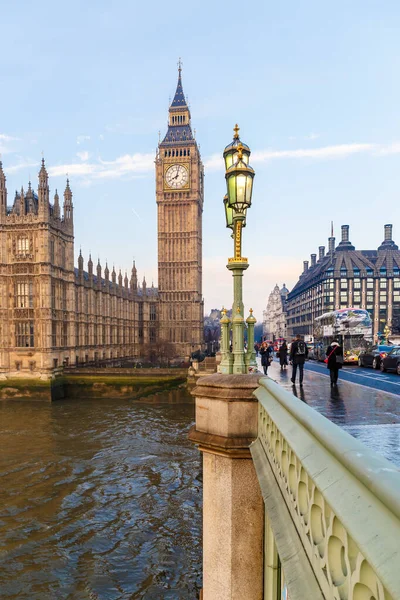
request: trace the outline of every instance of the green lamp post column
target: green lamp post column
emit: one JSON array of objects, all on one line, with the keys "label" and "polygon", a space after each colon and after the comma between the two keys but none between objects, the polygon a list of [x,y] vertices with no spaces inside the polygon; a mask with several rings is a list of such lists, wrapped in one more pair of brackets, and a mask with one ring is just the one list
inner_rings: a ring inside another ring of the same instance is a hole
[{"label": "green lamp post column", "polygon": [[251,201],[254,171],[249,164],[250,148],[241,142],[238,133],[239,129],[237,124],[234,129],[234,138],[232,143],[225,148],[224,157],[226,169],[227,195],[224,199],[227,226],[233,230],[234,248],[234,256],[228,259],[227,267],[232,273],[233,277],[234,297],[232,309],[232,349],[233,358],[232,373],[237,374],[247,373],[250,355],[245,362],[244,343],[244,326],[245,328],[243,297],[242,291],[243,273],[248,267],[248,259],[242,256],[242,230],[246,223],[247,210],[251,205]]},{"label": "green lamp post column", "polygon": [[253,309],[251,308],[249,309],[250,314],[246,320],[247,326],[248,336],[248,341],[247,352],[245,358],[245,362],[248,372],[256,371],[258,366],[257,367],[256,354],[254,348],[254,327],[256,323],[256,320],[253,315]]},{"label": "green lamp post column", "polygon": [[222,317],[220,321],[221,327],[221,361],[219,369],[222,374],[228,374],[232,373],[232,355],[230,352],[230,325],[231,321],[227,315],[227,312],[225,308],[223,308],[222,313]]}]

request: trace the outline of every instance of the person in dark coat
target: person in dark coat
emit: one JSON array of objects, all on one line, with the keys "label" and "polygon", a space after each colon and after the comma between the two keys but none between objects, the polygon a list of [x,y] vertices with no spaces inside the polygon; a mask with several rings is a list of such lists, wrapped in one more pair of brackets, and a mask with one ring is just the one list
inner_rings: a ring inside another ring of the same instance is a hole
[{"label": "person in dark coat", "polygon": [[268,367],[272,361],[272,359],[273,347],[269,346],[266,342],[263,342],[259,350],[261,357],[261,364],[263,368],[265,376],[266,374],[267,376]]},{"label": "person in dark coat", "polygon": [[284,340],[279,350],[279,357],[281,369],[282,370],[287,367],[288,363],[287,356],[288,358],[288,348],[285,340]]},{"label": "person in dark coat", "polygon": [[304,385],[303,384],[304,368],[305,361],[308,356],[308,351],[307,344],[302,340],[299,334],[296,337],[295,341],[293,341],[291,345],[290,356],[290,362],[292,365],[292,376],[291,381],[294,385],[296,382],[296,374],[298,368],[299,372],[300,386]]},{"label": "person in dark coat", "polygon": [[343,365],[343,349],[337,341],[333,341],[326,351],[327,363],[327,367],[330,372],[331,388],[337,385],[339,369],[341,369]]}]

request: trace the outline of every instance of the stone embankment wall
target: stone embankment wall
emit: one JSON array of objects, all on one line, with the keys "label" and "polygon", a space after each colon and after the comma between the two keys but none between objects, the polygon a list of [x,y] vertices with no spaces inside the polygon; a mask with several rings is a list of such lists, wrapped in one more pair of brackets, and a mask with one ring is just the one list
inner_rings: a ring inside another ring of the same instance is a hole
[{"label": "stone embankment wall", "polygon": [[51,401],[70,398],[97,399],[123,398],[157,403],[161,402],[178,403],[194,403],[186,387],[187,369],[112,369],[68,369],[49,380],[30,379],[0,380],[0,400],[14,400]]}]

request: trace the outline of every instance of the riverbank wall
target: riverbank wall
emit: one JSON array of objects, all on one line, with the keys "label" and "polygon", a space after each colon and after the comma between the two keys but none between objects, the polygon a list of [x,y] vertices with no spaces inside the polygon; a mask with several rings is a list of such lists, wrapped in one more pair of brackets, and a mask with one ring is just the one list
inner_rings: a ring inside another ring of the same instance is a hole
[{"label": "riverbank wall", "polygon": [[54,376],[46,380],[36,379],[5,379],[0,381],[0,400],[18,400],[41,401],[49,402],[71,398],[94,399],[99,400],[103,399],[122,398],[132,400],[142,400],[148,402],[161,402],[166,400],[171,403],[193,403],[191,396],[186,390],[187,369],[138,369],[106,368],[72,369],[58,369]]}]

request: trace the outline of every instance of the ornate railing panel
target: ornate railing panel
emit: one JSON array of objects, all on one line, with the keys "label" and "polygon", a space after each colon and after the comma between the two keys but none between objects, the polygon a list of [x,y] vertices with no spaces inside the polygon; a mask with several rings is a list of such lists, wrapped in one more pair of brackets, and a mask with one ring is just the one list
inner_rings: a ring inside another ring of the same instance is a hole
[{"label": "ornate railing panel", "polygon": [[[326,599],[341,600],[400,600],[400,471],[393,464],[377,455],[337,426],[281,388],[270,379],[262,379],[261,384],[255,393],[259,401],[259,440],[275,478],[286,506],[323,595]],[[285,572],[285,579],[290,581],[290,574]]]}]

